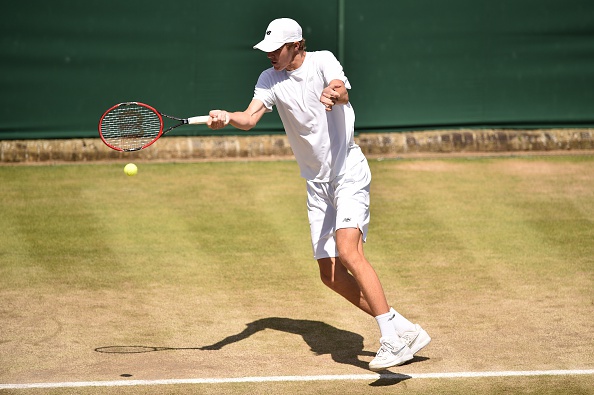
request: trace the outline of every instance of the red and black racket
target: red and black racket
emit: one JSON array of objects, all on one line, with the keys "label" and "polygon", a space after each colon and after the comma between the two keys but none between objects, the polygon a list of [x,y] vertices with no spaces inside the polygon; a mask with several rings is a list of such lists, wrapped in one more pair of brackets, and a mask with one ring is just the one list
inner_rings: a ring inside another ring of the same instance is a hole
[{"label": "red and black racket", "polygon": [[[104,113],[99,122],[99,133],[102,140],[108,147],[118,151],[137,151],[148,147],[164,135],[173,129],[180,126],[190,124],[206,124],[210,116],[198,116],[185,119],[176,118],[159,112],[154,108],[146,104],[138,102],[124,102],[113,106]],[[178,122],[178,123],[164,130],[164,118],[167,118]]]}]

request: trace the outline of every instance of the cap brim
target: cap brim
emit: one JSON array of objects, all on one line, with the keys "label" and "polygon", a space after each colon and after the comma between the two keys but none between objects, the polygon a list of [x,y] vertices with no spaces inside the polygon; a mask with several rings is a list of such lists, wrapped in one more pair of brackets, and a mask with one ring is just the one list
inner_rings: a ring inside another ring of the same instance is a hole
[{"label": "cap brim", "polygon": [[273,41],[267,40],[263,40],[257,44],[252,48],[254,49],[258,49],[265,52],[273,52],[281,47],[286,43],[271,42]]}]

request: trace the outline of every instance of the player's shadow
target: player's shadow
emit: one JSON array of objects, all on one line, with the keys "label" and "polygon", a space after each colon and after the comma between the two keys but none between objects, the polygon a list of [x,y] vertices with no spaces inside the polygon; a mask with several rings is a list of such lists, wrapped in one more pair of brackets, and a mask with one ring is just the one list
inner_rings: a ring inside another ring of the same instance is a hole
[{"label": "player's shadow", "polygon": [[[177,348],[140,346],[112,346],[95,348],[95,351],[105,353],[141,353],[171,350],[219,350],[228,345],[242,341],[259,332],[268,329],[280,331],[301,336],[305,342],[316,355],[330,355],[335,362],[354,366],[368,371],[368,362],[361,360],[360,357],[374,357],[375,353],[364,350],[363,337],[359,334],[337,328],[319,321],[293,319],[276,317],[270,317],[257,320],[248,324],[244,330],[236,334],[231,335],[213,344],[200,347]],[[406,375],[393,373],[386,370],[380,374],[380,378],[371,386],[393,385],[410,378]],[[415,357],[409,363],[429,359],[422,357]]]},{"label": "player's shadow", "polygon": [[367,369],[368,363],[359,359],[360,356],[372,357],[376,354],[364,350],[363,337],[358,334],[337,328],[319,321],[303,320],[275,317],[271,317],[254,321],[248,324],[242,332],[229,336],[214,344],[200,347],[191,347],[177,348],[133,345],[123,346],[107,346],[95,348],[95,352],[119,354],[146,353],[160,351],[183,350],[219,350],[228,345],[242,341],[259,332],[267,329],[271,329],[293,334],[300,335],[316,355],[330,355],[335,362],[352,365],[360,368]]},{"label": "player's shadow", "polygon": [[229,336],[214,344],[201,347],[202,350],[217,350],[231,344],[244,340],[257,333],[266,329],[271,329],[301,336],[314,354],[319,355],[329,354],[335,362],[352,365],[366,370],[368,363],[359,359],[360,356],[374,356],[374,354],[363,350],[363,337],[358,334],[337,328],[319,321],[303,320],[275,317],[270,317],[250,322],[242,332]]},{"label": "player's shadow", "polygon": [[228,345],[244,340],[257,333],[266,329],[271,329],[293,334],[300,335],[315,355],[330,355],[335,362],[351,365],[364,369],[368,369],[368,363],[359,359],[360,356],[372,357],[376,354],[364,350],[363,336],[349,331],[339,329],[319,321],[303,320],[275,317],[270,317],[250,322],[242,332],[229,336],[214,344],[201,347],[202,350],[218,350]]}]

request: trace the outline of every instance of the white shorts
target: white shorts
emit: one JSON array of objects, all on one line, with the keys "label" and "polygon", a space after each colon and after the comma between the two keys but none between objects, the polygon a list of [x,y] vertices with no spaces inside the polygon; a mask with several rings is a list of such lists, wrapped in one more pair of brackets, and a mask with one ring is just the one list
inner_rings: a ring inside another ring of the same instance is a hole
[{"label": "white shorts", "polygon": [[307,191],[308,195],[307,204],[314,258],[318,259],[338,256],[335,235],[336,229],[351,228],[358,228],[362,233],[364,242],[366,239],[370,215],[369,211],[371,174],[367,161],[364,156],[361,161],[352,166],[346,173],[329,182],[317,182],[307,181]]}]

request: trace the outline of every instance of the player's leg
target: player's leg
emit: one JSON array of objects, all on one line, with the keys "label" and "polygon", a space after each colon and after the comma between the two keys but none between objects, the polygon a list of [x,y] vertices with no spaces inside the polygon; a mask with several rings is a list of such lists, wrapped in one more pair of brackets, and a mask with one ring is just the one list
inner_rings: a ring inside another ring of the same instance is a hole
[{"label": "player's leg", "polygon": [[369,364],[370,370],[380,370],[403,364],[413,358],[413,354],[408,346],[398,335],[392,322],[393,315],[387,303],[381,283],[374,269],[364,256],[362,246],[362,236],[359,228],[343,228],[336,231],[336,239],[340,262],[352,275],[362,295],[378,324],[381,334],[380,342],[381,346],[375,357]]},{"label": "player's leg", "polygon": [[[325,285],[370,316],[374,316],[356,280],[348,270],[343,265],[339,257],[334,258],[326,258],[318,259],[321,280]],[[424,329],[417,324],[412,323],[398,312],[390,307],[391,321],[397,333],[411,349],[414,355],[428,344],[432,340]]]},{"label": "player's leg", "polygon": [[339,258],[330,257],[317,260],[319,267],[321,280],[326,286],[369,315],[373,316],[371,309],[362,293],[356,280],[344,266]]},{"label": "player's leg", "polygon": [[[393,316],[388,305],[382,286],[376,272],[364,256],[363,245],[366,236],[369,220],[369,196],[371,175],[367,162],[364,158],[349,164],[347,172],[331,182],[334,195],[333,203],[336,212],[333,238],[336,244],[337,257],[334,262],[339,262],[353,277],[357,287],[351,282],[353,289],[349,295],[354,295],[357,288],[361,299],[365,301],[372,316],[374,316],[381,332],[380,342],[381,346],[376,356],[369,364],[370,369],[379,370],[394,366],[400,365],[413,358],[411,350],[399,337],[391,320]],[[360,307],[365,303],[359,302]]]},{"label": "player's leg", "polygon": [[363,244],[361,231],[357,228],[345,228],[336,230],[336,241],[338,252],[340,262],[352,275],[356,282],[364,299],[368,305],[372,315],[377,316],[388,313],[389,309],[381,283],[375,271],[363,254]]},{"label": "player's leg", "polygon": [[[431,339],[425,330],[418,324],[414,324],[388,305],[383,288],[377,274],[365,256],[363,250],[363,235],[359,228],[341,228],[336,231],[336,240],[338,255],[334,263],[333,273],[335,277],[333,289],[364,311],[375,317],[380,327],[382,338],[388,338],[398,337],[408,346],[413,355],[430,343]],[[340,281],[336,282],[336,276],[340,276]]]},{"label": "player's leg", "polygon": [[[336,187],[343,185],[328,183],[319,183],[308,181],[307,186],[308,198],[307,203],[313,251],[320,268],[320,275],[323,282],[350,302],[365,312],[375,317],[382,333],[382,348],[370,365],[371,369],[381,369],[403,363],[413,357],[409,348],[401,341],[396,333],[394,325],[391,319],[394,315],[390,313],[377,275],[369,263],[364,259],[367,267],[355,272],[359,275],[375,277],[375,284],[379,284],[383,301],[383,307],[384,313],[376,316],[361,288],[359,283],[343,264],[340,259],[336,243],[337,213],[336,208],[337,204]],[[351,219],[349,205],[345,203],[347,217],[341,217],[342,227],[356,226],[357,237],[354,243],[354,247],[363,258],[363,230],[359,231],[359,227],[366,232],[369,218],[368,205],[370,174],[366,161],[363,166],[358,168],[359,174],[349,178],[346,184],[348,188],[342,188],[342,194],[347,196],[347,202],[353,198],[357,207],[355,214]],[[353,186],[351,181],[355,181],[357,185]]]}]

